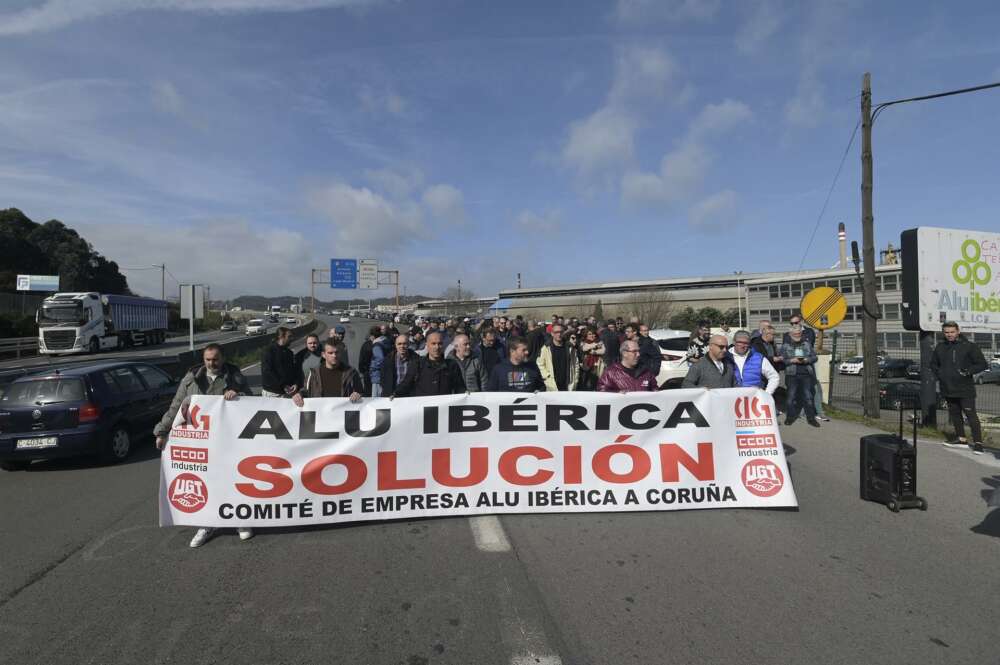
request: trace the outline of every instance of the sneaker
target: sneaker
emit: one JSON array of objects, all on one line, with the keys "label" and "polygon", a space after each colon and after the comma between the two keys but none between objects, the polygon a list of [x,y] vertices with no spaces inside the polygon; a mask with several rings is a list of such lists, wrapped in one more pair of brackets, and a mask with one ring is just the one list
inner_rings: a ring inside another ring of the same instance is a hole
[{"label": "sneaker", "polygon": [[240,540],[248,540],[253,537],[254,534],[251,528],[242,527],[237,529]]},{"label": "sneaker", "polygon": [[807,419],[808,424],[814,427],[821,427],[818,421],[814,418],[815,419]]},{"label": "sneaker", "polygon": [[956,440],[952,440],[944,441],[942,445],[949,448],[964,448],[968,447],[968,442],[957,438]]},{"label": "sneaker", "polygon": [[983,455],[985,451],[982,443],[976,442],[972,444],[972,453],[979,455]]},{"label": "sneaker", "polygon": [[200,547],[212,537],[215,531],[215,528],[199,528],[192,540],[190,542],[190,547],[195,548]]},{"label": "sneaker", "polygon": [[825,415],[821,415],[817,414],[817,419],[824,422],[831,422],[831,419]]}]

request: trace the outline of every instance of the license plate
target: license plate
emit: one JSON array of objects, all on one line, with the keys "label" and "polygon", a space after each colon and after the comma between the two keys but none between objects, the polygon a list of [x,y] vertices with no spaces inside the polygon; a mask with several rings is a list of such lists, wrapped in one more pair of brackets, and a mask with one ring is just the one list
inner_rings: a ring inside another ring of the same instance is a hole
[{"label": "license plate", "polygon": [[58,437],[37,437],[39,438],[19,439],[16,442],[16,449],[37,449],[55,447],[58,445]]}]

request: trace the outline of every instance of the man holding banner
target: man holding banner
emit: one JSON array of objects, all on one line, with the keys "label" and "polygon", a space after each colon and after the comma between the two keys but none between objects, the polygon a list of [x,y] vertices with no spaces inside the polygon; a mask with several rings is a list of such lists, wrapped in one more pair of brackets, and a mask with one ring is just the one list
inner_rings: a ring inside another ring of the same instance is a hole
[{"label": "man holding banner", "polygon": [[360,401],[364,392],[364,384],[360,373],[347,363],[347,353],[341,354],[341,347],[335,340],[329,339],[324,343],[323,356],[323,364],[316,368],[312,368],[305,380],[304,388],[292,397],[293,402],[301,408],[304,404],[304,397],[347,397],[352,402]]}]

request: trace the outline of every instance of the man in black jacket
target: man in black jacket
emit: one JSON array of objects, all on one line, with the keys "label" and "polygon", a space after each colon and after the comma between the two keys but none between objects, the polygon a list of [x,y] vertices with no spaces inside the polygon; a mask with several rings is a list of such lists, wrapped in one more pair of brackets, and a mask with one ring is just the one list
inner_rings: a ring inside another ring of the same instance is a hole
[{"label": "man in black jacket", "polygon": [[547,390],[540,371],[536,363],[529,359],[529,350],[527,342],[520,338],[511,338],[510,343],[509,359],[505,360],[494,367],[489,376],[486,388],[486,392],[543,392]]},{"label": "man in black jacket", "polygon": [[278,328],[275,342],[263,351],[261,362],[262,396],[279,397],[285,397],[293,395],[298,389],[298,373],[296,369],[294,355],[289,346],[291,335],[291,330],[283,326]]},{"label": "man in black jacket", "polygon": [[947,401],[950,418],[956,433],[956,439],[944,443],[949,447],[964,447],[969,445],[965,435],[963,415],[967,418],[972,431],[973,441],[970,447],[975,454],[983,454],[981,425],[975,407],[976,391],[973,376],[988,366],[980,348],[962,336],[957,322],[948,321],[941,326],[945,341],[938,344],[934,349],[929,366],[939,382],[942,394]]},{"label": "man in black jacket", "polygon": [[417,361],[419,357],[410,347],[410,337],[406,334],[400,334],[393,340],[394,350],[385,358],[381,375],[382,396],[396,396],[396,388],[406,379],[407,375],[411,375],[416,371]]},{"label": "man in black jacket", "polygon": [[657,341],[650,337],[650,330],[648,324],[640,323],[639,328],[640,364],[650,370],[654,377],[658,377],[661,367],[662,359],[662,355]]},{"label": "man in black jacket", "polygon": [[455,361],[444,357],[443,335],[439,332],[433,332],[427,336],[426,344],[427,356],[417,357],[414,371],[407,371],[406,375],[396,387],[392,397],[443,395],[467,392],[462,369]]},{"label": "man in black jacket", "polygon": [[380,329],[376,326],[370,329],[367,339],[362,345],[359,354],[359,359],[357,369],[361,373],[364,383],[364,395],[369,398],[372,394],[372,389],[370,373],[373,352],[372,348],[374,340],[380,335]]}]

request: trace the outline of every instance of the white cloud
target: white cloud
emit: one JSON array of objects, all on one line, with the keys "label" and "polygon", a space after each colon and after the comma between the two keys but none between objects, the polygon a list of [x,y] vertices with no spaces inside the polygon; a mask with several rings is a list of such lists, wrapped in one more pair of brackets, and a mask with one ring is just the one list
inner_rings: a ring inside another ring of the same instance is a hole
[{"label": "white cloud", "polygon": [[[255,293],[266,295],[302,294],[308,292],[308,267],[322,264],[314,254],[315,241],[296,231],[273,228],[259,228],[242,219],[209,219],[186,224],[168,226],[134,221],[126,224],[71,223],[100,253],[124,267],[143,267],[162,262],[181,281],[201,282],[211,286],[213,298],[226,298]],[[160,297],[160,271],[125,271],[131,288],[140,294]],[[167,277],[167,295],[176,295],[178,286]],[[235,247],[243,249],[239,251],[228,251]]]},{"label": "white cloud", "polygon": [[392,197],[398,199],[409,197],[413,191],[422,187],[424,180],[423,172],[415,168],[400,171],[387,169],[368,169],[364,171],[364,178],[375,188],[385,192]]},{"label": "white cloud", "polygon": [[433,216],[452,225],[463,225],[466,221],[466,214],[464,206],[464,198],[460,190],[449,184],[438,184],[430,187],[424,192],[422,199],[423,203]]},{"label": "white cloud", "polygon": [[576,169],[581,175],[589,177],[611,168],[617,168],[631,161],[634,153],[634,143],[633,134],[636,128],[636,121],[624,110],[612,107],[603,107],[586,118],[571,124],[569,130],[569,137],[562,151],[562,158],[564,163]]},{"label": "white cloud", "polygon": [[531,233],[553,234],[559,230],[563,220],[562,212],[555,210],[549,210],[541,213],[537,213],[529,210],[522,210],[515,218],[516,224],[524,231]]},{"label": "white cloud", "polygon": [[773,0],[760,0],[751,6],[750,13],[746,21],[738,30],[735,41],[737,49],[744,54],[751,54],[756,52],[770,40],[782,25],[786,18],[777,2]]},{"label": "white cloud", "polygon": [[712,157],[704,146],[690,142],[686,142],[662,158],[659,172],[653,173],[634,171],[625,174],[622,180],[622,200],[631,207],[644,206],[662,207],[689,198],[699,190],[707,173]]},{"label": "white cloud", "polygon": [[209,13],[231,13],[257,11],[292,12],[328,8],[349,7],[370,4],[373,0],[44,0],[24,9],[0,15],[0,35],[13,35],[55,30],[83,20],[93,19],[108,15],[147,10],[170,10]]},{"label": "white cloud", "polygon": [[730,99],[726,99],[718,104],[707,104],[692,122],[689,131],[689,135],[692,140],[703,140],[712,136],[727,132],[749,120],[753,115],[750,109],[745,103]]},{"label": "white cloud", "polygon": [[409,201],[393,202],[365,187],[353,187],[341,181],[312,190],[308,196],[309,205],[315,211],[333,223],[334,237],[339,250],[368,252],[375,255],[398,250],[425,236],[427,232],[419,206]]},{"label": "white cloud", "polygon": [[734,191],[727,189],[711,195],[694,205],[689,212],[689,220],[693,226],[704,229],[714,229],[727,227],[732,228],[736,213],[738,197]]},{"label": "white cloud", "polygon": [[178,116],[182,115],[184,108],[184,100],[177,89],[172,82],[165,80],[160,80],[153,83],[152,88],[152,101],[154,108],[161,112],[172,115]]},{"label": "white cloud", "polygon": [[785,107],[785,117],[790,124],[800,127],[815,127],[820,124],[826,105],[823,86],[819,81],[815,72],[810,69],[806,69],[802,73],[795,94],[787,103]]},{"label": "white cloud", "polygon": [[391,89],[377,90],[368,84],[364,84],[359,91],[358,97],[363,109],[371,113],[387,113],[394,116],[403,116],[408,109],[408,102],[400,95]]},{"label": "white cloud", "polygon": [[711,140],[728,132],[752,119],[753,115],[749,107],[742,102],[727,99],[719,103],[706,105],[691,122],[684,136],[677,147],[663,156],[658,172],[631,171],[622,176],[621,202],[627,207],[642,207],[665,208],[696,196],[702,188],[715,154],[711,146]]},{"label": "white cloud", "polygon": [[658,19],[673,21],[698,20],[708,20],[715,16],[720,6],[720,0],[618,0],[616,7],[616,16],[620,21],[629,22],[641,22]]},{"label": "white cloud", "polygon": [[634,46],[618,50],[616,57],[615,77],[609,96],[609,103],[623,103],[633,98],[652,97],[661,97],[667,92],[669,85],[678,75],[679,68],[674,59],[662,49],[647,47]]}]

